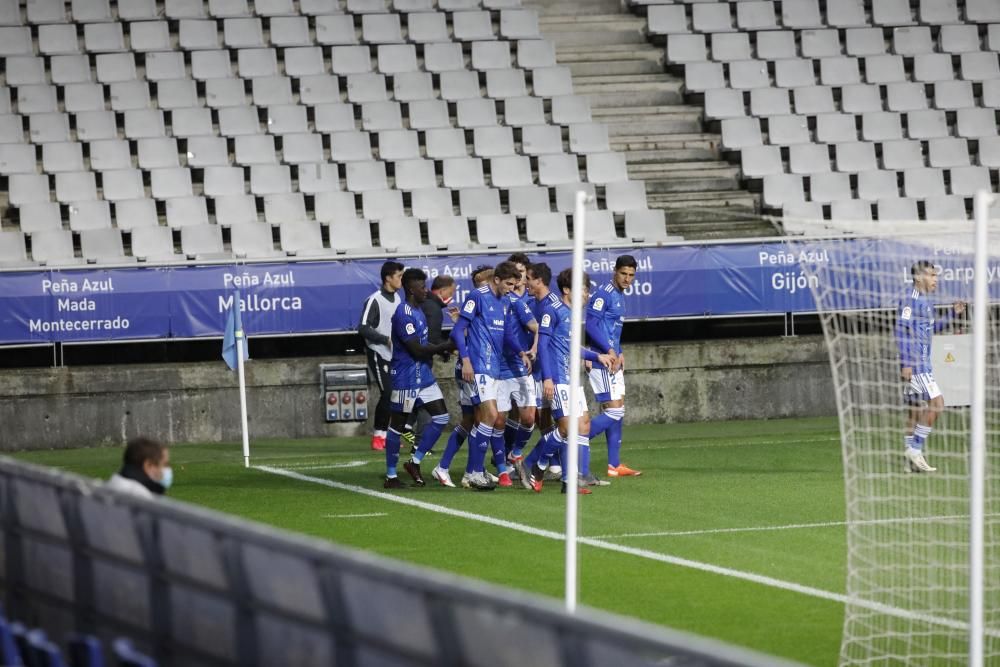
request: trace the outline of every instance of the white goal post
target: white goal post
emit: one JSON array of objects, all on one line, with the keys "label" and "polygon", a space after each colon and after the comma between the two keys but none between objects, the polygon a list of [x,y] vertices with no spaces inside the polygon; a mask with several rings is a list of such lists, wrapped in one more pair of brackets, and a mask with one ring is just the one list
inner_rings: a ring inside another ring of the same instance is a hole
[{"label": "white goal post", "polygon": [[[1000,665],[1000,269],[1000,228],[986,232],[992,195],[981,192],[976,201],[977,224],[967,221],[890,223],[886,222],[796,221],[795,228],[808,236],[799,240],[802,272],[806,273],[817,304],[830,357],[842,442],[847,513],[847,597],[840,665]],[[933,332],[973,335],[968,407],[940,399],[929,343]]]}]

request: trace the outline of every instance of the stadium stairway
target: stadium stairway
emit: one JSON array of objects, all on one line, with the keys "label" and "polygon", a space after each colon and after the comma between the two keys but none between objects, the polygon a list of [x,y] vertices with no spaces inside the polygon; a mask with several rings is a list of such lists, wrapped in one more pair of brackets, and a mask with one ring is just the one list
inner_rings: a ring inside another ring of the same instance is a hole
[{"label": "stadium stairway", "polygon": [[759,217],[759,196],[742,188],[740,168],[725,161],[720,154],[720,135],[706,131],[703,108],[685,102],[682,79],[664,71],[664,50],[646,40],[646,18],[625,12],[618,0],[580,0],[561,2],[534,0],[523,3],[538,10],[541,33],[556,44],[557,62],[572,69],[575,92],[589,96],[594,120],[606,123],[613,150],[625,152],[630,178],[645,181],[649,207],[665,209],[669,231],[691,240],[775,235],[775,226]]}]

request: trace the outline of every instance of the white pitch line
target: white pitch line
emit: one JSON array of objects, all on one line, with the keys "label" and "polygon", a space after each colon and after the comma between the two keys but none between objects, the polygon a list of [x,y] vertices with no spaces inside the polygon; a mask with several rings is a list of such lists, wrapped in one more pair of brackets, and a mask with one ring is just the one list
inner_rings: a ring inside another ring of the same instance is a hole
[{"label": "white pitch line", "polygon": [[364,466],[375,461],[356,460],[342,463],[322,464],[291,464],[279,466],[291,470],[315,470],[338,469]]},{"label": "white pitch line", "polygon": [[[776,531],[832,527],[842,527],[850,524],[845,521],[832,521],[828,522],[803,523],[767,526],[760,526],[674,531],[649,532],[614,534],[591,536],[595,539],[617,539],[651,537],[666,537],[734,533]],[[866,520],[855,521],[852,525],[870,525],[891,524],[924,523],[938,521],[969,520],[968,515],[951,515],[947,516],[915,517],[909,518]],[[990,514],[986,516],[998,516],[995,514]]]},{"label": "white pitch line", "polygon": [[[867,600],[849,597],[842,594],[754,573],[742,571],[591,538],[580,538],[578,542],[592,547],[737,579],[847,605],[859,606],[880,613],[968,632],[968,623],[914,612]],[[366,488],[302,474],[294,471],[267,466],[253,466],[258,470],[294,479],[438,513],[479,522],[539,537],[561,541],[565,539],[564,534],[494,517],[434,504],[408,497],[381,492]],[[986,629],[985,634],[991,637],[1000,638],[1000,630]]]},{"label": "white pitch line", "polygon": [[323,515],[323,518],[343,519],[360,518],[368,518],[388,516],[388,513],[380,512],[375,512],[373,513],[341,514],[331,514]]}]

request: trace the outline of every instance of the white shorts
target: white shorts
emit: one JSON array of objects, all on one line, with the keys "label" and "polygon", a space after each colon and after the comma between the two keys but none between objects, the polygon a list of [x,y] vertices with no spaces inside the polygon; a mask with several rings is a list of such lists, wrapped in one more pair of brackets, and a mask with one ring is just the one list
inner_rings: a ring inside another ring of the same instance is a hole
[{"label": "white shorts", "polygon": [[591,387],[595,395],[596,400],[600,403],[622,399],[625,394],[625,386],[623,370],[620,369],[614,373],[609,372],[609,370],[598,364],[594,364],[589,373],[589,378]]},{"label": "white shorts", "polygon": [[[556,384],[554,395],[551,405],[553,417],[557,419],[571,416],[569,385],[563,384]],[[588,413],[588,409],[586,399],[583,388],[581,386],[577,392],[576,400],[579,407],[579,411],[580,415]]]},{"label": "white shorts", "polygon": [[552,407],[549,401],[544,400],[543,395],[543,381],[539,380],[534,380],[536,401],[535,406],[539,409]]},{"label": "white shorts", "polygon": [[475,374],[475,383],[471,399],[473,405],[478,405],[483,402],[492,401],[496,402],[498,398],[500,387],[499,388],[500,381],[490,375],[484,374]]},{"label": "white shorts", "polygon": [[464,407],[471,407],[474,405],[473,398],[476,392],[474,383],[466,382],[460,378],[456,378],[456,384],[458,389],[460,405]]},{"label": "white shorts", "polygon": [[407,389],[393,390],[390,395],[390,407],[392,411],[405,414],[409,414],[421,406],[432,402],[436,400],[443,400],[443,395],[437,382],[429,386],[419,389]]},{"label": "white shorts", "polygon": [[534,379],[530,375],[500,380],[499,391],[497,399],[497,407],[499,412],[508,412],[514,403],[520,407],[536,406],[536,387]]},{"label": "white shorts", "polygon": [[918,398],[927,401],[939,397],[942,393],[934,378],[932,373],[916,373],[911,376],[911,380],[904,390],[905,397],[909,399]]}]

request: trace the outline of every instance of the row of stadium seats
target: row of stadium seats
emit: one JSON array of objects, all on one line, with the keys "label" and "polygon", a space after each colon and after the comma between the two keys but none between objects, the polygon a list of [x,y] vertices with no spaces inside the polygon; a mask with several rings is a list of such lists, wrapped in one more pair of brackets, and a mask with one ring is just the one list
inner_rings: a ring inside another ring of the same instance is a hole
[{"label": "row of stadium seats", "polygon": [[157,0],[117,0],[112,7],[110,0],[70,0],[68,9],[66,0],[0,0],[0,25],[5,26],[28,24],[39,25],[72,22],[81,23],[104,22],[117,18],[124,20],[143,20],[164,17],[175,20],[211,17],[220,18],[246,16],[273,17],[306,15],[311,16],[346,13],[356,14],[396,12],[428,12],[437,9],[444,11],[502,10],[521,7],[521,0],[346,0],[346,5],[338,0],[255,0],[251,3],[247,0],[164,0],[157,7]]},{"label": "row of stadium seats", "polygon": [[[0,613],[0,664],[12,667],[23,665],[30,667],[110,667],[112,662],[105,660],[105,651],[101,641],[92,635],[73,635],[66,640],[67,651],[65,656],[58,645],[40,628],[29,628],[17,621],[11,622]],[[111,642],[110,651],[117,667],[157,667],[157,662],[135,649],[127,638],[117,638]]]},{"label": "row of stadium seats", "polygon": [[[0,177],[7,181],[10,207],[4,225],[23,234],[53,233],[55,240],[17,244],[9,262],[27,261],[22,244],[36,261],[213,256],[222,252],[222,229],[207,230],[208,251],[170,232],[173,228],[290,223],[356,224],[360,230],[401,219],[407,231],[439,219],[454,220],[456,247],[497,245],[487,230],[523,228],[502,244],[566,239],[558,224],[541,236],[535,221],[571,213],[576,189],[596,194],[606,242],[618,240],[613,215],[647,210],[644,183],[629,180],[623,155],[611,152],[607,126],[593,120],[587,98],[574,95],[569,68],[556,65],[554,44],[539,37],[537,12],[519,8],[519,2],[370,2],[303,2],[279,12],[273,3],[167,1],[160,16],[144,12],[145,3],[77,3],[61,14],[48,2],[30,3],[25,13],[0,10],[0,54],[6,55],[7,76],[0,90]],[[266,256],[300,251],[266,230],[267,242],[245,248],[243,231],[234,231],[236,256]],[[152,228],[138,233],[158,240],[157,252],[126,255],[118,231]],[[389,236],[335,234],[340,250],[378,250]],[[435,233],[401,234],[395,246],[425,251],[444,245]],[[662,214],[643,217],[661,224],[641,234],[652,241],[667,239]],[[471,235],[465,219],[496,220]],[[102,231],[86,240],[69,232]],[[313,251],[331,251],[330,247],[310,241]],[[169,253],[162,244],[168,237],[177,243]]]},{"label": "row of stadium seats", "polygon": [[[351,15],[333,15],[312,17],[193,19],[183,19],[178,22],[176,44],[182,51],[276,47],[300,47],[315,44],[326,46],[348,45],[361,43],[374,45],[441,42],[450,40],[464,41],[537,38],[539,34],[537,13],[533,10],[510,9],[500,11],[496,28],[490,11],[471,11],[416,13],[408,16],[405,31],[401,14],[364,14],[356,21]],[[165,21],[87,23],[83,30],[83,50],[94,54],[110,54],[127,51],[135,42],[138,51],[154,51],[156,45],[171,49],[170,25]],[[72,23],[38,27],[37,50],[43,54],[77,53],[81,50],[76,27]],[[30,27],[0,27],[0,35],[3,39],[0,56],[31,55],[35,48]],[[152,46],[142,43],[146,37],[153,39]],[[356,23],[360,23],[360,36],[356,31]]]},{"label": "row of stadium seats", "polygon": [[[159,204],[150,198],[127,198],[110,202],[106,200],[75,201],[66,205],[48,201],[19,201],[20,230],[29,233],[67,227],[74,231],[115,227],[125,230],[159,225],[162,216],[170,229],[213,222],[228,227],[261,220],[274,224],[314,218],[321,222],[344,222],[362,219],[374,221],[408,215],[421,220],[459,214],[465,217],[508,214],[520,217],[554,212],[566,214],[573,212],[576,193],[581,190],[595,196],[597,190],[590,184],[564,184],[551,189],[539,186],[518,186],[503,190],[483,187],[467,187],[455,190],[431,187],[412,190],[405,194],[398,190],[370,190],[357,195],[351,192],[325,190],[310,196],[299,193],[268,194],[259,198],[242,193],[212,196],[184,196],[172,197]],[[645,194],[642,182],[631,181],[606,185],[602,195],[610,214],[645,210]],[[19,189],[13,195],[24,196]]]},{"label": "row of stadium seats", "polygon": [[762,180],[764,205],[797,217],[843,215],[864,219],[967,218],[970,198],[978,188],[996,188],[1000,163],[1000,4],[992,0],[944,1],[874,0],[784,1],[736,0],[732,2],[682,3],[632,3],[646,5],[650,33],[663,38],[668,65],[682,67],[688,92],[703,95],[707,119],[719,121],[723,148],[739,160],[744,177]]},{"label": "row of stadium seats", "polygon": [[[230,259],[269,259],[293,257],[330,257],[346,253],[371,253],[377,247],[392,253],[424,254],[440,250],[461,250],[471,248],[512,248],[532,244],[540,246],[569,244],[569,219],[565,213],[531,213],[524,216],[523,235],[516,216],[507,214],[481,215],[472,220],[457,216],[427,219],[424,224],[412,217],[384,218],[375,224],[360,220],[336,220],[323,225],[314,221],[287,221],[275,227],[262,222],[246,222],[224,229],[220,224],[188,224],[175,233],[168,226],[134,226],[128,233],[131,253],[126,253],[122,230],[109,227],[79,231],[79,253],[75,250],[73,232],[56,227],[31,232],[31,260],[28,254],[25,234],[19,231],[0,231],[0,267],[15,268],[37,265],[56,266],[90,263],[164,262]],[[625,213],[623,219],[624,237],[619,236],[613,215],[608,211],[590,211],[587,220],[586,243],[602,245],[666,241],[663,211],[638,210]],[[175,236],[179,236],[180,254],[175,251]],[[380,243],[373,244],[373,232]]]},{"label": "row of stadium seats", "polygon": [[819,0],[788,0],[772,2],[768,0],[670,0],[628,0],[630,5],[649,9],[651,18],[658,11],[666,18],[665,6],[692,6],[687,15],[698,18],[697,26],[719,26],[725,23],[724,15],[735,13],[738,29],[779,26],[801,29],[827,26],[841,28],[874,25],[890,27],[919,23],[940,24],[1000,21],[1000,8],[994,0],[888,0],[826,0],[822,7]]}]

